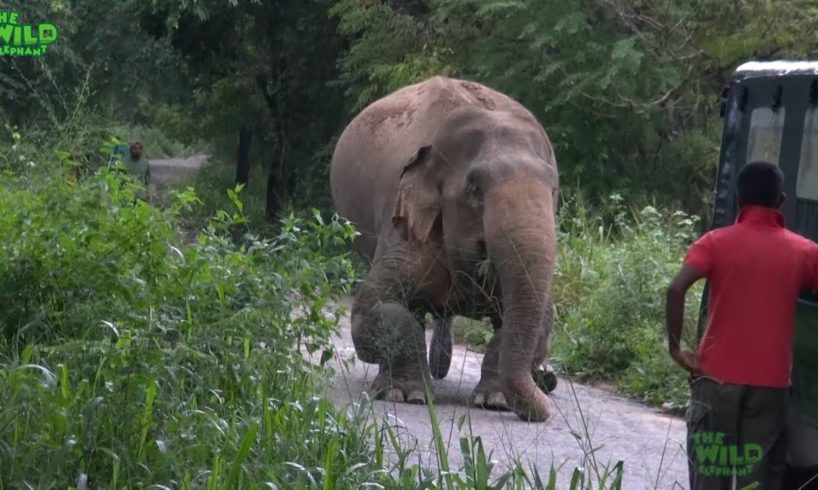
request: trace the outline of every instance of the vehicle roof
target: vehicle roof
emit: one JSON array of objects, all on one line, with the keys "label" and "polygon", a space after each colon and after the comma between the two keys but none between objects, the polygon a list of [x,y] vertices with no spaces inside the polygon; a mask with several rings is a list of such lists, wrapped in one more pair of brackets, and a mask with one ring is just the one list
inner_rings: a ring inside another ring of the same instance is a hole
[{"label": "vehicle roof", "polygon": [[799,61],[778,60],[774,61],[752,61],[744,63],[737,68],[734,73],[734,77],[741,78],[764,76],[803,75],[818,75],[818,61]]}]

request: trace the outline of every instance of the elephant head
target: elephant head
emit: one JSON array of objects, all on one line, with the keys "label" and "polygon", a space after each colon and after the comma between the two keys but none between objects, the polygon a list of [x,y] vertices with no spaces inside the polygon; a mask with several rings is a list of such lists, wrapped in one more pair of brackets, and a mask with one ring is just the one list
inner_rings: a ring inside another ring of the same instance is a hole
[{"label": "elephant head", "polygon": [[522,419],[542,420],[548,417],[548,398],[537,387],[532,377],[532,368],[544,360],[550,344],[551,283],[556,252],[555,219],[558,179],[554,154],[545,132],[533,116],[526,111],[496,111],[475,107],[466,107],[452,111],[426,145],[416,149],[402,169],[392,221],[401,237],[408,242],[439,241],[451,271],[476,271],[478,263],[486,257],[490,260],[499,283],[502,305],[502,323],[498,370],[508,404]]}]

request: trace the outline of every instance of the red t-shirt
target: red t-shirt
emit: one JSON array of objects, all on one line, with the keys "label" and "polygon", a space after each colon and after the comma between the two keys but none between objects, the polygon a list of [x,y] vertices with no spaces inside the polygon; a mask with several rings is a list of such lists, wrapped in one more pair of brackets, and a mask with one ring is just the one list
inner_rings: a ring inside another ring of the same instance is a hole
[{"label": "red t-shirt", "polygon": [[777,210],[756,206],[746,206],[741,210],[736,224],[709,232],[693,244],[684,262],[705,274],[710,284],[707,326],[699,347],[698,366],[704,374],[728,383],[767,387],[789,387],[797,297],[803,289],[818,290],[818,244],[785,229],[783,215]]}]

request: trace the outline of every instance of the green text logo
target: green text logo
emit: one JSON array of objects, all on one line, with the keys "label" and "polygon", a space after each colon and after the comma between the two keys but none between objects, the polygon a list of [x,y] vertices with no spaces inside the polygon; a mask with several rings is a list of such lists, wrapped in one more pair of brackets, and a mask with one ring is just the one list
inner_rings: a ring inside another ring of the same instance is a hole
[{"label": "green text logo", "polygon": [[692,434],[693,444],[696,455],[699,474],[707,476],[730,476],[734,475],[745,476],[751,472],[755,464],[763,458],[763,450],[759,444],[747,443],[742,445],[730,444],[725,444],[723,432],[699,432]]},{"label": "green text logo", "polygon": [[20,24],[20,13],[9,11],[0,11],[0,56],[42,56],[46,51],[49,45],[57,39],[58,33],[56,26],[48,23],[43,23],[36,26]]}]

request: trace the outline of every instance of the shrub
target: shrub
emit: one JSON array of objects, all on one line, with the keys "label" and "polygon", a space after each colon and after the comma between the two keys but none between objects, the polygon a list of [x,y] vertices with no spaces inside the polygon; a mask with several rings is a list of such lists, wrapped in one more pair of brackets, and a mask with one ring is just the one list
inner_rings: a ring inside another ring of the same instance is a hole
[{"label": "shrub", "polygon": [[[235,165],[227,163],[219,158],[211,158],[207,165],[202,168],[195,176],[182,183],[175,184],[171,187],[180,192],[189,186],[195,189],[197,195],[201,201],[201,205],[185,210],[180,217],[180,223],[184,228],[196,231],[206,227],[210,219],[218,210],[229,208],[232,204],[228,195],[228,190],[235,188]],[[268,222],[265,215],[267,176],[262,173],[262,169],[255,168],[247,185],[241,189],[241,198],[245,220],[238,226],[241,230],[254,232],[261,235],[268,236],[275,233],[275,227]]]},{"label": "shrub", "polygon": [[[554,296],[557,306],[557,330],[553,353],[554,361],[570,373],[592,379],[614,379],[623,391],[653,403],[683,404],[686,397],[683,371],[671,362],[667,353],[664,320],[664,301],[666,288],[679,267],[687,245],[695,236],[696,219],[681,212],[660,211],[649,206],[639,210],[628,211],[620,204],[612,225],[588,217],[581,205],[569,203],[569,209],[560,225],[560,254],[557,264]],[[686,333],[694,333],[701,289],[699,285],[689,296]],[[618,203],[618,198],[614,195],[611,202]]]},{"label": "shrub", "polygon": [[322,352],[322,362],[332,355],[328,340],[339,318],[323,311],[334,291],[348,290],[352,276],[348,255],[327,252],[350,240],[352,229],[335,219],[286,217],[276,236],[266,239],[250,236],[235,245],[225,231],[244,220],[237,194],[232,193],[234,212],[219,212],[193,243],[183,245],[174,227],[175,216],[198,201],[193,191],[182,192],[166,211],[153,208],[136,198],[140,186],[121,172],[105,167],[74,183],[58,171],[31,189],[26,176],[5,173],[0,184],[0,397],[0,481],[42,486],[149,486],[235,488],[256,480],[287,488],[322,479],[329,466],[352,482],[367,475],[367,433],[361,421],[314,397],[324,377],[302,355]]}]

